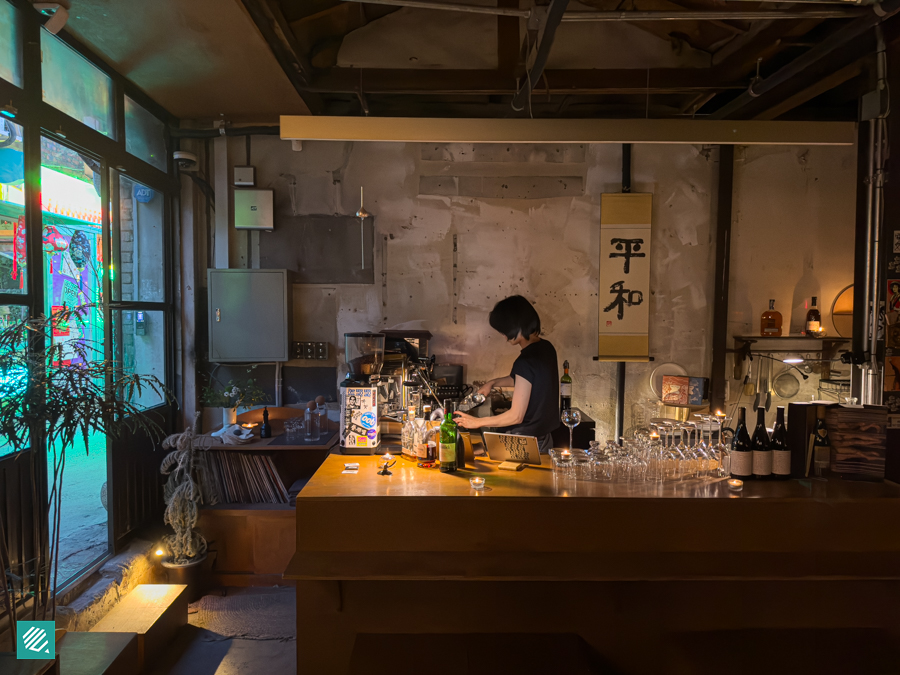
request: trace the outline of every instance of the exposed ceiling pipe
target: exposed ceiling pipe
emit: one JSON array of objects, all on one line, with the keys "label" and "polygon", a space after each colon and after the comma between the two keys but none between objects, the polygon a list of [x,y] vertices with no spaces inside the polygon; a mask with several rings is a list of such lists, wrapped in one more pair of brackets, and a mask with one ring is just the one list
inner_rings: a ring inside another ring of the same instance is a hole
[{"label": "exposed ceiling pipe", "polygon": [[[593,22],[618,22],[695,20],[699,21],[746,20],[815,19],[850,18],[861,16],[860,10],[813,9],[807,10],[730,11],[724,10],[696,11],[584,11],[568,12],[563,15],[562,22],[568,23]],[[345,0],[352,2],[414,8],[450,11],[488,15],[514,17],[528,19],[533,10],[471,5],[423,0]],[[822,0],[834,4],[847,5],[869,4],[869,0],[861,3],[848,2],[844,0]],[[812,0],[796,0],[800,2],[809,2]],[[773,2],[780,2],[783,0],[767,0]]]}]

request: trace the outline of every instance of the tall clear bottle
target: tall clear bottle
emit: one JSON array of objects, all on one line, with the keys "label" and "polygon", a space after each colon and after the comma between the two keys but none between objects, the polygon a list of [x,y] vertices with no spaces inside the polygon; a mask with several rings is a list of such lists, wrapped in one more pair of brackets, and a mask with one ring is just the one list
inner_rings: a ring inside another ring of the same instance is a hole
[{"label": "tall clear bottle", "polygon": [[454,409],[454,405],[450,400],[444,402],[445,417],[440,427],[439,448],[440,473],[457,472],[458,433],[458,429],[457,425],[453,419]]},{"label": "tall clear bottle", "polygon": [[780,405],[777,409],[777,416],[771,439],[771,445],[773,457],[773,465],[772,478],[775,480],[786,480],[790,479],[791,473],[791,453],[787,444],[787,438],[784,417],[784,407]]},{"label": "tall clear bottle", "polygon": [[752,464],[753,478],[760,480],[769,480],[772,474],[773,458],[771,446],[765,419],[766,412],[764,407],[757,408],[757,424],[751,442],[753,456]]},{"label": "tall clear bottle", "polygon": [[415,426],[413,421],[405,411],[402,416],[401,443],[401,453],[402,458],[412,461],[418,461],[417,453],[415,441]]},{"label": "tall clear bottle", "polygon": [[750,437],[746,425],[746,407],[741,407],[739,411],[738,424],[732,440],[731,461],[731,476],[739,479],[746,480],[752,478],[752,458],[753,456]]}]

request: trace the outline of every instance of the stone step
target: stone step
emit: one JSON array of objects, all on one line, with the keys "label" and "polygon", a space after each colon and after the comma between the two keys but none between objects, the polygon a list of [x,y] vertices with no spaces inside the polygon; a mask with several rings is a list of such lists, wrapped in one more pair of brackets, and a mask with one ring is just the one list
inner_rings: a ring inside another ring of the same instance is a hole
[{"label": "stone step", "polygon": [[139,671],[138,633],[130,632],[68,632],[57,641],[57,654],[59,662],[59,675],[132,675]]},{"label": "stone step", "polygon": [[170,584],[143,584],[136,587],[103,618],[91,628],[91,633],[137,633],[138,669],[131,672],[139,672],[154,658],[163,652],[163,648],[171,641],[179,628],[187,624],[188,606],[186,585]]}]

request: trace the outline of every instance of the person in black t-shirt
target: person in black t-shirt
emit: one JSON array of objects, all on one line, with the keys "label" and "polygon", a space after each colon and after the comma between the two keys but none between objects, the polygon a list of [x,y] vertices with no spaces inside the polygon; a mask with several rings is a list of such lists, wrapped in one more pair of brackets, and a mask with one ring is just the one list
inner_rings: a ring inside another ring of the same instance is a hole
[{"label": "person in black t-shirt", "polygon": [[560,425],[559,408],[559,374],[556,350],[550,342],[540,337],[541,329],[540,318],[530,302],[521,296],[515,295],[502,300],[496,304],[489,317],[489,324],[508,339],[509,343],[520,347],[522,351],[514,363],[510,375],[489,380],[478,391],[488,397],[493,388],[514,386],[514,391],[511,409],[498,415],[486,417],[474,417],[458,411],[454,419],[460,426],[470,430],[486,427],[496,427],[503,433],[536,436],[542,453],[547,453],[552,446],[551,433]]}]

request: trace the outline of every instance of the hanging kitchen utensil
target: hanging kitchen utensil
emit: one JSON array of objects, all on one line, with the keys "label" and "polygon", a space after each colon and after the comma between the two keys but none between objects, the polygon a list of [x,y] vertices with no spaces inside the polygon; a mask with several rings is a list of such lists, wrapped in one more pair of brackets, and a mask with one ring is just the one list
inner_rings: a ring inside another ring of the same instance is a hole
[{"label": "hanging kitchen utensil", "polygon": [[783,399],[788,399],[792,398],[798,394],[800,387],[800,383],[796,375],[788,369],[778,375],[774,382],[774,390],[777,396]]},{"label": "hanging kitchen utensil", "polygon": [[771,360],[769,360],[767,371],[767,382],[766,397],[765,408],[767,412],[770,410],[772,401],[773,382],[772,379],[773,365]]},{"label": "hanging kitchen utensil", "polygon": [[364,209],[363,202],[363,188],[361,185],[360,192],[360,200],[361,204],[359,209],[356,213],[356,217],[360,219],[361,250],[361,269],[365,269],[365,248],[364,225],[365,219],[371,215]]},{"label": "hanging kitchen utensil", "polygon": [[751,381],[753,370],[753,358],[752,354],[748,354],[749,358],[749,362],[747,375],[745,377],[743,387],[743,396],[752,396],[756,393],[755,384]]},{"label": "hanging kitchen utensil", "polygon": [[762,371],[764,367],[764,360],[761,361],[757,368],[756,396],[755,396],[753,408],[754,411],[758,409],[760,405],[761,391],[761,377]]}]

